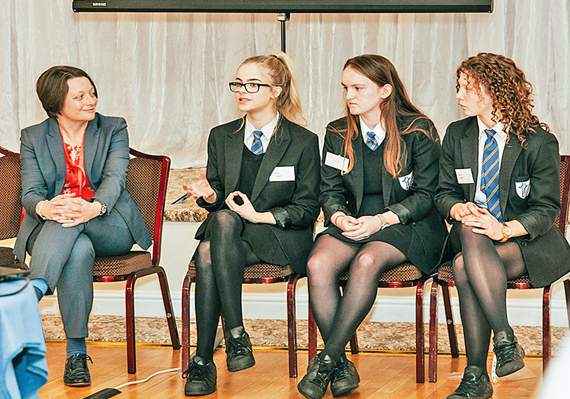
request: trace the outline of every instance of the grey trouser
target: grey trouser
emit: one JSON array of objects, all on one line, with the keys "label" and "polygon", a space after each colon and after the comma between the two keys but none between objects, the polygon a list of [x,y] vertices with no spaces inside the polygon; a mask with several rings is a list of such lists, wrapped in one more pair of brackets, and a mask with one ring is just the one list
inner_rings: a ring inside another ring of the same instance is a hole
[{"label": "grey trouser", "polygon": [[35,229],[32,233],[27,244],[27,250],[32,255],[30,264],[31,278],[41,278],[46,280],[52,293],[57,288],[59,306],[63,321],[65,333],[68,338],[82,338],[88,335],[88,319],[92,308],[93,298],[93,265],[95,256],[112,256],[125,254],[129,252],[134,243],[132,236],[124,220],[114,209],[109,215],[93,219],[87,223],[72,227],[64,228],[60,223],[53,221],[47,221]]}]

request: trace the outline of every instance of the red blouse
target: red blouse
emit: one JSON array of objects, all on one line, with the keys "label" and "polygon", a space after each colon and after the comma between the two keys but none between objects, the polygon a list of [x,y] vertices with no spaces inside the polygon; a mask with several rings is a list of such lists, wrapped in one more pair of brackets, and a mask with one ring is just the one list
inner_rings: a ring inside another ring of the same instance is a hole
[{"label": "red blouse", "polygon": [[85,200],[91,199],[95,193],[91,187],[84,169],[84,153],[83,149],[84,145],[74,146],[67,144],[64,140],[62,134],[62,138],[66,163],[66,177],[64,186],[61,194],[66,194],[73,193],[75,197],[79,197]]}]

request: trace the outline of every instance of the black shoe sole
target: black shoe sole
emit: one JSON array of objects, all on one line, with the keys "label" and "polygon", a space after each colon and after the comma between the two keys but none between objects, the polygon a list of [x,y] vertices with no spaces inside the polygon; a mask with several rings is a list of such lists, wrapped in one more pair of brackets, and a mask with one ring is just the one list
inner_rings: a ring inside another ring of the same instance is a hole
[{"label": "black shoe sole", "polygon": [[70,383],[64,382],[65,387],[66,386],[73,387],[83,387],[91,385],[91,384],[90,380],[89,382],[84,382]]},{"label": "black shoe sole", "polygon": [[231,372],[235,372],[247,369],[253,367],[255,364],[255,359],[251,360],[253,361],[247,363],[236,366],[231,366],[227,365],[227,369]]},{"label": "black shoe sole", "polygon": [[[308,399],[322,398],[325,395],[320,396],[316,395],[312,395],[312,393],[306,392],[303,391],[299,383],[297,386],[297,388],[299,393],[304,397]],[[326,392],[325,393],[326,395]]]},{"label": "black shoe sole", "polygon": [[333,389],[331,384],[331,391],[333,396],[335,397],[347,395],[349,394],[357,388],[358,388],[359,384],[358,384],[354,386],[347,386],[340,389]]},{"label": "black shoe sole", "polygon": [[186,390],[185,388],[185,396],[203,396],[212,394],[216,392],[216,389],[211,390],[207,391],[202,391],[198,390],[192,391],[194,390]]}]

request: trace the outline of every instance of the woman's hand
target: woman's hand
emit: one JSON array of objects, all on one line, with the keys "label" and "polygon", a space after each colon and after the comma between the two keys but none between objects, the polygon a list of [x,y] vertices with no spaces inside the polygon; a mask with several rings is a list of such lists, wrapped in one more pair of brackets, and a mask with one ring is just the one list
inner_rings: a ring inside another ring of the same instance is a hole
[{"label": "woman's hand", "polygon": [[487,209],[480,208],[476,208],[477,215],[471,214],[463,218],[462,223],[468,226],[473,227],[472,232],[484,235],[493,240],[501,240],[503,237],[503,228],[502,223],[497,220]]},{"label": "woman's hand", "polygon": [[356,219],[358,223],[355,229],[342,232],[343,236],[351,239],[356,241],[368,238],[373,234],[382,229],[384,224],[382,218],[377,215],[372,216],[363,216]]},{"label": "woman's hand", "polygon": [[471,202],[465,203],[458,203],[452,206],[450,213],[450,217],[458,221],[463,221],[463,219],[469,216],[475,216],[475,217],[479,216],[478,209],[481,209]]},{"label": "woman's hand", "polygon": [[[248,221],[253,223],[257,223],[259,219],[259,214],[254,208],[251,202],[247,196],[243,193],[239,191],[234,191],[228,195],[225,201],[227,205],[231,210],[235,212],[242,218]],[[241,199],[242,204],[238,205],[236,201],[237,197]]]},{"label": "woman's hand", "polygon": [[40,214],[46,219],[55,221],[62,224],[63,227],[73,227],[86,222],[100,215],[101,208],[101,204],[96,201],[92,203],[73,196],[75,194],[63,194],[55,197],[51,200],[46,202],[39,207]]},{"label": "woman's hand", "polygon": [[359,221],[355,218],[351,216],[345,214],[341,212],[336,212],[338,213],[333,214],[331,218],[331,223],[338,227],[342,232],[349,231],[353,231],[359,228]]},{"label": "woman's hand", "polygon": [[191,184],[190,186],[186,185],[183,185],[183,189],[195,200],[202,197],[204,201],[211,204],[216,202],[217,197],[215,192],[210,185],[206,177],[206,168],[200,168],[199,179]]}]

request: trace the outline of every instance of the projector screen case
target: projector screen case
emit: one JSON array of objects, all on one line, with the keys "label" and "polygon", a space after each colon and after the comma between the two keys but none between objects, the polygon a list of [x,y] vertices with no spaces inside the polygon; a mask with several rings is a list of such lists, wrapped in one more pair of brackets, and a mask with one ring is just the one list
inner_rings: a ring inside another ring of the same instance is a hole
[{"label": "projector screen case", "polygon": [[493,12],[493,0],[333,0],[175,0],[103,0],[99,1],[87,0],[73,0],[73,12],[185,12],[198,13],[203,12],[214,13],[218,12],[231,13],[446,13]]}]

